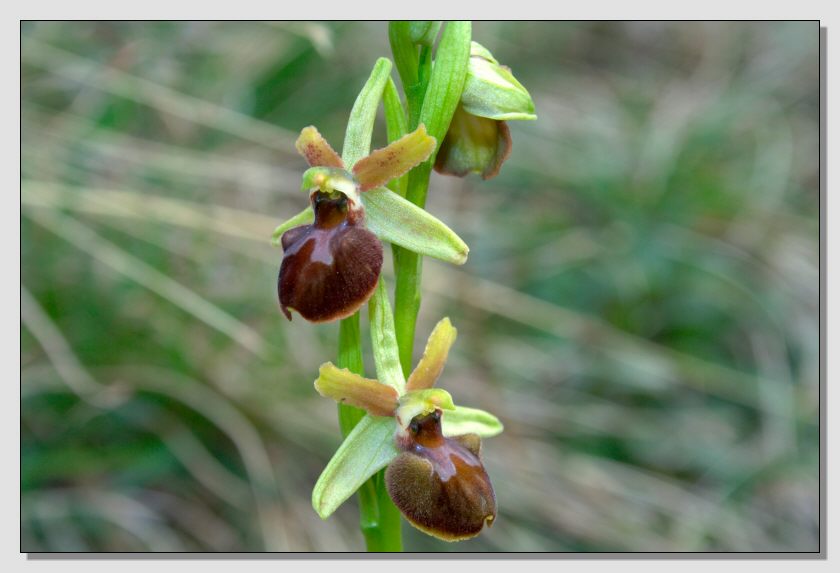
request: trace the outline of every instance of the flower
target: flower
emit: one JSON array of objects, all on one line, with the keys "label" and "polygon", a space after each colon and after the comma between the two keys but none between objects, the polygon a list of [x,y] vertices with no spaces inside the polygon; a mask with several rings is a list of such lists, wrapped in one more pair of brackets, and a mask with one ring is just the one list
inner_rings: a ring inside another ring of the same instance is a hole
[{"label": "flower", "polygon": [[466,261],[468,249],[465,243],[441,221],[383,186],[428,158],[435,148],[436,140],[427,134],[424,126],[420,125],[417,130],[355,162],[350,173],[341,158],[313,126],[304,128],[295,146],[312,167],[303,174],[302,188],[309,192],[311,206],[276,229],[273,239],[283,247],[284,255],[278,278],[278,294],[282,311],[290,321],[292,309],[311,322],[327,322],[346,317],[356,312],[371,296],[380,274],[383,258],[381,239],[420,253],[458,264]]},{"label": "flower", "polygon": [[311,198],[315,219],[314,224],[297,227],[285,232],[281,238],[284,254],[278,278],[278,292],[283,313],[291,320],[290,308],[296,310],[306,319],[313,322],[324,322],[346,317],[356,312],[370,297],[376,286],[383,260],[382,245],[375,235],[364,227],[364,210],[345,194],[338,192],[325,192],[326,184],[322,183],[312,193]]},{"label": "flower", "polygon": [[480,456],[481,437],[495,436],[503,430],[497,417],[481,410],[455,406],[449,393],[434,386],[442,371],[457,333],[448,318],[441,319],[430,336],[423,356],[406,382],[400,369],[393,329],[393,321],[384,286],[381,280],[370,305],[374,354],[379,380],[368,379],[328,363],[322,364],[315,386],[319,393],[336,401],[365,409],[367,414],[346,438],[321,475],[313,491],[313,508],[325,519],[373,474],[386,466],[385,483],[391,499],[410,523],[426,533],[447,541],[457,541],[477,536],[486,524],[490,527],[497,516],[494,490]]},{"label": "flower", "polygon": [[476,42],[472,42],[468,72],[461,99],[436,157],[434,168],[440,173],[462,177],[471,172],[480,173],[484,179],[495,177],[512,150],[512,141],[506,120],[535,120],[534,105],[529,92],[517,81],[508,68],[499,64],[488,50]]},{"label": "flower", "polygon": [[443,437],[441,422],[442,409],[436,408],[431,414],[415,416],[410,423],[408,437],[399,442],[403,451],[387,468],[385,475],[387,491],[396,505],[411,524],[430,535],[449,541],[467,539],[478,535],[486,524],[491,527],[496,517],[496,502],[494,490],[480,458],[480,437],[473,433],[450,437]]}]

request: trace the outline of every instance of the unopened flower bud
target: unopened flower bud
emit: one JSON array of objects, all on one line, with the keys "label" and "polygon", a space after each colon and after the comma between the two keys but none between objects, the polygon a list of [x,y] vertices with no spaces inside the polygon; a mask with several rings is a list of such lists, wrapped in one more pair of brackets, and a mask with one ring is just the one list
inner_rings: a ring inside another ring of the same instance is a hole
[{"label": "unopened flower bud", "polygon": [[508,68],[499,64],[488,50],[476,42],[472,42],[470,62],[465,85],[459,104],[435,161],[435,170],[441,173],[462,177],[472,172],[480,174],[485,180],[497,175],[503,163],[509,155],[512,147],[510,132],[505,121],[510,120],[536,120],[533,101],[527,90],[516,79]]},{"label": "unopened flower bud", "polygon": [[508,67],[500,65],[488,50],[476,42],[472,42],[471,55],[465,86],[461,98],[461,103],[465,111],[470,114],[500,121],[507,120],[536,120],[534,104],[530,95],[523,85],[517,81]]},{"label": "unopened flower bud", "polygon": [[414,44],[422,45],[432,47],[440,29],[441,25],[441,21],[413,21],[409,23],[409,36]]}]

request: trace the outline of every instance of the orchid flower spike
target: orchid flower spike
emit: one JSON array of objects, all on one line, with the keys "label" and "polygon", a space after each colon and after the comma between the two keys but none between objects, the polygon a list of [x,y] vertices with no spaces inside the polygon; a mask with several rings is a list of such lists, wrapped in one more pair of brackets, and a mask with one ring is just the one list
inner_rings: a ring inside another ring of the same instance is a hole
[{"label": "orchid flower spike", "polygon": [[457,333],[447,317],[442,319],[431,333],[423,356],[407,381],[403,376],[398,357],[391,312],[384,286],[381,280],[370,303],[371,329],[378,380],[367,379],[328,363],[322,365],[315,386],[319,393],[336,401],[365,409],[367,414],[346,438],[321,475],[313,491],[313,507],[322,518],[327,518],[369,478],[386,466],[385,480],[388,493],[409,523],[428,534],[447,541],[457,541],[477,536],[485,525],[492,525],[497,513],[495,493],[481,459],[481,438],[495,436],[503,430],[497,417],[481,410],[456,406],[449,393],[434,386],[441,373]]},{"label": "orchid flower spike", "polygon": [[284,253],[278,279],[278,293],[282,311],[290,321],[292,309],[311,322],[329,322],[352,315],[369,299],[375,289],[383,261],[381,239],[421,254],[456,264],[464,264],[469,250],[466,244],[441,221],[383,186],[428,158],[435,148],[436,140],[427,133],[422,123],[415,131],[355,162],[351,171],[347,171],[341,158],[313,126],[303,128],[295,147],[312,167],[303,174],[302,189],[309,193],[310,207],[277,228],[272,239],[282,245]]}]

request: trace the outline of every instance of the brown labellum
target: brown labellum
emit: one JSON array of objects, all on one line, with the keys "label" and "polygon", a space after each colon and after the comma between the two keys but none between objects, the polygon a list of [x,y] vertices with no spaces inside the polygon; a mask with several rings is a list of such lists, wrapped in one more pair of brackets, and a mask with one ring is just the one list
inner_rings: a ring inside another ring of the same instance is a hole
[{"label": "brown labellum", "polygon": [[410,424],[407,436],[399,439],[399,445],[404,451],[389,466],[385,475],[388,492],[394,502],[412,525],[429,534],[447,541],[456,541],[470,538],[479,534],[485,524],[491,526],[496,514],[496,503],[494,491],[480,459],[480,438],[473,433],[446,439],[442,434],[439,409],[431,414],[417,417]]},{"label": "brown labellum", "polygon": [[278,290],[282,311],[291,321],[291,310],[295,310],[305,319],[314,322],[327,322],[348,317],[358,310],[374,293],[383,261],[382,245],[376,236],[364,227],[362,210],[353,209],[345,195],[334,196],[317,191],[312,198],[315,220],[313,224],[294,228],[286,232],[281,238],[284,254],[278,280]]}]

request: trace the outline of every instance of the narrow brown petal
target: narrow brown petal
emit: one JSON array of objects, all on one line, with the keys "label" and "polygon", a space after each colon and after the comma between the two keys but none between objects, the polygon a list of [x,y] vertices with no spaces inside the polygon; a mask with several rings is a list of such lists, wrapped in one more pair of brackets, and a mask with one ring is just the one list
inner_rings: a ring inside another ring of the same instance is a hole
[{"label": "narrow brown petal", "polygon": [[492,525],[496,515],[496,503],[494,491],[479,456],[479,438],[473,435],[445,438],[440,431],[440,410],[427,416],[416,418],[410,426],[409,437],[399,445],[405,450],[387,468],[385,477],[388,492],[395,504],[412,525],[429,534],[447,541],[459,541],[479,535],[485,524]]},{"label": "narrow brown petal", "polygon": [[383,185],[407,172],[413,167],[426,160],[436,147],[436,139],[427,134],[425,126],[421,124],[416,130],[383,148],[374,151],[369,155],[359,160],[353,167],[353,174],[363,192]]},{"label": "narrow brown petal", "polygon": [[444,368],[449,351],[457,336],[457,330],[452,326],[448,317],[443,319],[437,324],[429,337],[423,356],[408,379],[406,386],[406,391],[420,390],[433,387]]},{"label": "narrow brown petal", "polygon": [[398,394],[395,388],[375,380],[368,379],[351,372],[347,369],[340,369],[331,363],[324,363],[319,370],[319,376],[315,383],[316,390],[323,396],[331,398],[338,402],[365,409],[370,414],[376,416],[393,416],[397,405]]},{"label": "narrow brown petal", "polygon": [[297,140],[295,146],[297,150],[307,161],[312,168],[317,166],[343,168],[344,166],[342,159],[332,148],[314,126],[308,126],[302,130],[300,135]]}]

